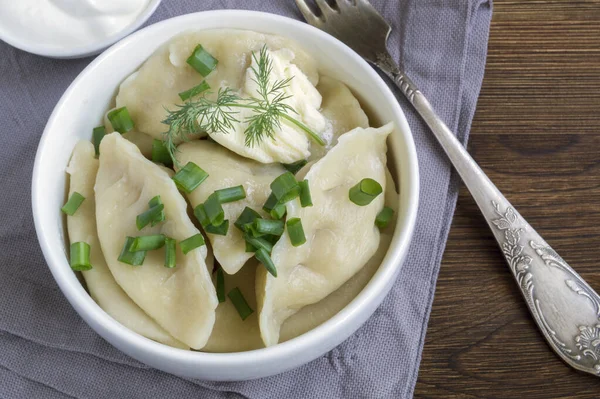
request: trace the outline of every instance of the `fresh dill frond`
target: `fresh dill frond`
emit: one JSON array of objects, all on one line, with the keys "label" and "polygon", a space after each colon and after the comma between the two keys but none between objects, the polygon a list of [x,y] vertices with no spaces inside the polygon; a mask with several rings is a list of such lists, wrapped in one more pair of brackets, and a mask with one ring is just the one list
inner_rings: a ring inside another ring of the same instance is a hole
[{"label": "fresh dill frond", "polygon": [[252,53],[253,64],[251,70],[253,75],[252,79],[257,85],[257,97],[241,98],[229,88],[220,89],[215,100],[209,100],[206,96],[208,92],[197,100],[191,100],[181,105],[177,105],[177,109],[173,111],[167,110],[169,116],[162,122],[169,126],[169,130],[165,134],[165,144],[174,162],[178,165],[175,155],[177,150],[176,143],[189,140],[190,135],[201,132],[214,133],[227,133],[234,128],[234,123],[240,123],[233,108],[245,108],[252,109],[253,113],[244,120],[247,125],[245,132],[245,145],[251,147],[259,144],[266,138],[273,139],[276,131],[281,129],[281,119],[285,120],[301,129],[321,145],[325,144],[321,138],[307,126],[290,115],[298,113],[285,101],[293,96],[285,92],[293,77],[275,81],[271,83],[270,78],[273,71],[273,64],[265,44],[261,49],[257,56],[256,52]]},{"label": "fresh dill frond", "polygon": [[232,109],[236,102],[240,101],[240,97],[229,88],[219,89],[216,100],[210,100],[206,97],[202,97],[194,101],[189,101],[181,105],[176,105],[177,109],[174,111],[167,110],[168,116],[162,123],[167,124],[170,128],[165,134],[165,145],[173,161],[178,165],[175,155],[177,148],[177,143],[183,141],[188,142],[191,135],[203,132],[218,132],[227,133],[229,129],[233,129],[233,124],[240,121],[235,117],[238,112]]}]

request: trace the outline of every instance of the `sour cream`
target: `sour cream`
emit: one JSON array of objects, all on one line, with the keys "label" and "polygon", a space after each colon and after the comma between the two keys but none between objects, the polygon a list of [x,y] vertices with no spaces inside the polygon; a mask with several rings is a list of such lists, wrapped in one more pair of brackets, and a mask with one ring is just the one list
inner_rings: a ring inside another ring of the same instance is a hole
[{"label": "sour cream", "polygon": [[25,41],[34,42],[49,49],[68,49],[81,47],[100,42],[130,26],[146,8],[150,0],[0,0],[0,24],[3,30],[9,30]]}]

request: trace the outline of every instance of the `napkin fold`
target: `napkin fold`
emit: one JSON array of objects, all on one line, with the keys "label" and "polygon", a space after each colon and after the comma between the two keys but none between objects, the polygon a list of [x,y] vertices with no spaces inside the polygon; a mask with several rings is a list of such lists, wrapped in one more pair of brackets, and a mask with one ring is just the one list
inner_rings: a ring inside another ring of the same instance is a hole
[{"label": "napkin fold", "polygon": [[[7,398],[322,398],[410,398],[414,388],[438,271],[457,197],[458,181],[442,151],[424,124],[400,94],[396,92],[411,127],[418,151],[421,179],[420,207],[414,238],[398,280],[381,306],[364,326],[338,347],[307,365],[280,375],[252,381],[219,383],[180,378],[150,368],[130,358],[111,346],[90,329],[69,305],[50,274],[38,245],[32,220],[30,191],[33,162],[39,139],[50,113],[67,86],[91,60],[52,60],[25,53],[0,42],[0,180],[2,187],[0,194],[0,397]],[[461,141],[466,142],[483,76],[492,6],[492,0],[372,0],[373,4],[393,26],[388,48]],[[186,13],[219,8],[240,8],[270,12],[301,19],[293,1],[234,0],[224,1],[164,0],[149,23]]]}]

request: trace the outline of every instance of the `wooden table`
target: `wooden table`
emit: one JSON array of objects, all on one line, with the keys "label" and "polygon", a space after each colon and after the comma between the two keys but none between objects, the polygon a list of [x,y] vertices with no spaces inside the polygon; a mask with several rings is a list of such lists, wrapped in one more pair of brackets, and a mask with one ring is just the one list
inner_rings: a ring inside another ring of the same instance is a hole
[{"label": "wooden table", "polygon": [[[600,0],[523,0],[519,1],[495,0],[486,73],[469,142],[470,152],[499,188],[529,222],[596,290],[600,292],[600,119]],[[486,224],[466,189],[462,187],[439,277],[415,394],[415,398],[600,398],[600,378],[572,371],[552,352],[538,331]]]}]

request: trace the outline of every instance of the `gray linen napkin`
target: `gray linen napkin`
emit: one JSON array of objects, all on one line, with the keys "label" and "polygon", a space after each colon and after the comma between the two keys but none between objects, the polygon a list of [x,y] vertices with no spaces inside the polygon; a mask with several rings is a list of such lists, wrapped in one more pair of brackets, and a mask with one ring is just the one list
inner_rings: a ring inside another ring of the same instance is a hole
[{"label": "gray linen napkin", "polygon": [[[397,282],[382,305],[362,328],[336,349],[301,368],[273,377],[245,382],[217,383],[179,378],[147,367],[121,353],[98,336],[81,320],[62,295],[47,268],[36,239],[30,207],[31,172],[39,137],[54,106],[68,85],[91,60],[51,60],[25,53],[0,43],[0,262],[0,398],[181,398],[186,397],[217,398],[407,398],[412,396],[438,271],[456,201],[458,182],[442,152],[422,122],[403,98],[399,97],[412,129],[419,157],[421,176],[421,202],[415,235],[408,257]],[[483,75],[491,10],[491,0],[372,0],[374,4],[393,25],[390,49],[462,142],[466,141]],[[194,11],[224,8],[241,8],[265,11],[300,18],[293,1],[235,0],[223,1],[164,0],[151,22]]]}]

